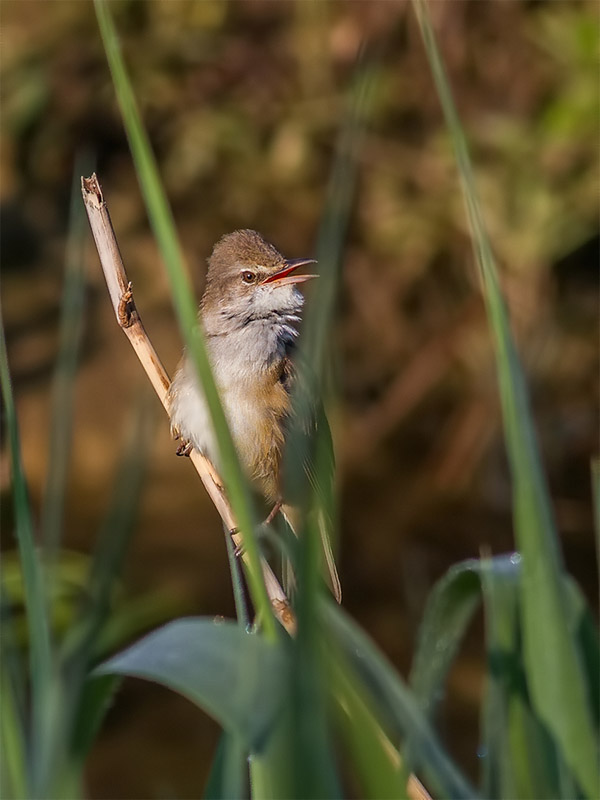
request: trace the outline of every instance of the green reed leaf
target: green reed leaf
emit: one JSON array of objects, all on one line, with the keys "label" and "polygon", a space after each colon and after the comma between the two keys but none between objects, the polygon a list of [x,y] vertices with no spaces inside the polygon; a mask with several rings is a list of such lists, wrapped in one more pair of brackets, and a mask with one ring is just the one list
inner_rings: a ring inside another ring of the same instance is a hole
[{"label": "green reed leaf", "polygon": [[86,170],[87,159],[81,157],[76,160],[73,174],[63,290],[59,350],[54,374],[48,466],[44,494],[41,525],[45,543],[50,555],[56,551],[61,541],[67,476],[71,449],[71,435],[73,420],[73,391],[83,327],[85,279],[85,249],[87,229],[85,212],[81,200],[79,185],[79,175]]},{"label": "green reed leaf", "polygon": [[43,575],[34,539],[32,514],[21,457],[19,433],[8,363],[3,323],[0,316],[0,377],[9,445],[15,513],[16,535],[22,567],[25,602],[29,631],[29,665],[32,694],[31,711],[34,753],[39,748],[41,733],[41,719],[53,673],[53,666],[50,633]]},{"label": "green reed leaf", "polygon": [[564,585],[564,568],[544,474],[542,469],[525,380],[513,340],[492,251],[485,229],[476,191],[465,135],[460,124],[424,0],[413,0],[430,65],[453,145],[471,229],[476,260],[479,267],[491,331],[496,351],[497,372],[502,404],[506,443],[513,481],[514,524],[517,546],[523,557],[520,612],[522,620],[526,672],[534,707],[558,742],[582,789],[589,798],[595,797],[600,783],[598,744],[591,718],[589,693],[585,681],[578,644],[569,628]]}]

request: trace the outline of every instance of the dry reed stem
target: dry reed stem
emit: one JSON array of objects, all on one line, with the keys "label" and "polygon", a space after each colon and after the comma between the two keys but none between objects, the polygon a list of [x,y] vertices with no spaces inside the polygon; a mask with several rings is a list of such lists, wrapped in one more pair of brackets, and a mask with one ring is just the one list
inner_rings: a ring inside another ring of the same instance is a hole
[{"label": "dry reed stem", "polygon": [[410,774],[407,787],[407,793],[410,800],[432,800],[432,798],[424,786],[414,774]]},{"label": "dry reed stem", "polygon": [[[82,178],[82,194],[91,229],[103,270],[117,321],[128,338],[166,411],[170,415],[167,397],[170,380],[144,328],[135,304],[131,284],[127,278],[108,210],[95,172],[90,178]],[[231,507],[225,495],[221,478],[211,461],[196,450],[191,450],[190,458],[227,529],[232,530],[237,528]],[[261,563],[267,592],[275,615],[285,629],[293,636],[296,629],[296,621],[286,596],[267,562],[261,556]],[[407,789],[410,800],[431,800],[430,796],[416,776],[410,775]],[[386,747],[399,760],[400,754],[383,732]],[[242,537],[235,532],[232,537],[236,546],[242,545]]]},{"label": "dry reed stem", "polygon": [[[130,342],[166,412],[170,415],[168,400],[169,378],[145,330],[135,304],[131,284],[127,278],[107,206],[95,172],[90,178],[82,178],[82,196],[117,321]],[[211,461],[197,451],[191,450],[190,458],[228,531],[232,531],[237,528],[233,512],[224,492],[224,484]],[[276,617],[290,634],[295,633],[295,619],[287,598],[273,572],[265,559],[261,557],[261,564],[267,592]],[[237,547],[244,545],[240,533],[233,533],[232,538]],[[246,562],[247,556],[241,555]]]}]

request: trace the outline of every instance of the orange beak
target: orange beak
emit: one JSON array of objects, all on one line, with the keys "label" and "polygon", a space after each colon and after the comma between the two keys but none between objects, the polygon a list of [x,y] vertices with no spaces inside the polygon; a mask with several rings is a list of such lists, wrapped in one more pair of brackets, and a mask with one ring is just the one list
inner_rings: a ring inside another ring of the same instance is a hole
[{"label": "orange beak", "polygon": [[315,259],[310,259],[303,258],[292,260],[286,260],[286,266],[282,269],[263,280],[260,285],[276,282],[278,286],[300,283],[319,276],[315,274],[302,274],[296,275],[292,273],[301,266],[313,263],[317,263]]}]

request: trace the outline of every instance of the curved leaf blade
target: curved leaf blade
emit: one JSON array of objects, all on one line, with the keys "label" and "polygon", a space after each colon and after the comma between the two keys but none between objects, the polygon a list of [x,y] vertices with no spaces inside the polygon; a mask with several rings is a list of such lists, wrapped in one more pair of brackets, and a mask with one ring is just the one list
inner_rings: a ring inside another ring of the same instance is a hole
[{"label": "curved leaf blade", "polygon": [[[481,562],[471,559],[452,566],[434,586],[429,596],[419,631],[418,640],[409,678],[409,683],[416,695],[424,712],[430,717],[443,683],[474,614],[481,601]],[[493,561],[499,562],[501,557]]]},{"label": "curved leaf blade", "polygon": [[179,693],[206,711],[226,729],[239,736],[245,748],[250,751],[260,750],[280,706],[285,682],[285,656],[281,648],[266,641],[262,636],[249,634],[232,622],[215,623],[212,619],[188,618],[171,622],[102,664],[95,670],[95,674],[117,674],[144,678],[161,684]]}]

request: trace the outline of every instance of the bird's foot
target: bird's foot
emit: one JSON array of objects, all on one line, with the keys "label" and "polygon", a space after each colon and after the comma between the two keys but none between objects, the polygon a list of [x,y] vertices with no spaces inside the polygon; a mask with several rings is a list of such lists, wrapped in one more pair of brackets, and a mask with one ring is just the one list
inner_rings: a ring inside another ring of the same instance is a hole
[{"label": "bird's foot", "polygon": [[189,440],[182,439],[178,445],[176,449],[176,456],[189,456],[193,449],[193,445]]},{"label": "bird's foot", "polygon": [[[236,545],[234,551],[234,557],[239,558],[244,554],[244,548],[242,542],[241,544]],[[238,527],[234,527],[229,529],[229,534],[233,541],[235,546],[235,541],[234,537],[239,535],[240,531]]]},{"label": "bird's foot", "polygon": [[283,502],[280,498],[275,504],[263,523],[264,527],[270,525],[273,520],[277,515],[281,509]]},{"label": "bird's foot", "polygon": [[[265,539],[269,538],[271,532],[269,527],[271,520],[269,515],[266,520],[256,527],[255,532],[256,539],[259,543]],[[242,542],[235,547],[234,553],[237,558],[242,557],[246,551]],[[240,534],[240,529],[236,527],[229,529],[229,535],[233,537]]]}]

